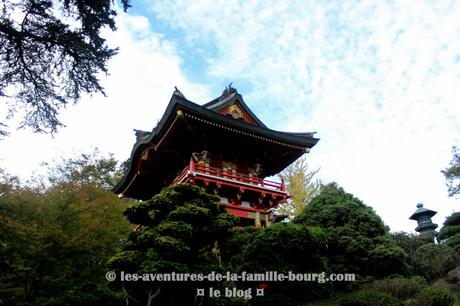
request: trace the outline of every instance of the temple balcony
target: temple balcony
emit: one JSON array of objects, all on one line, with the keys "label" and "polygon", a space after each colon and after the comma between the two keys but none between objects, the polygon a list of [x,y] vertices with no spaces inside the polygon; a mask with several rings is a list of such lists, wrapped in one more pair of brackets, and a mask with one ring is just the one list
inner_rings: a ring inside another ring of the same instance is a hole
[{"label": "temple balcony", "polygon": [[224,168],[220,168],[212,167],[202,163],[196,163],[192,158],[189,165],[183,169],[175,179],[172,184],[190,183],[201,187],[209,193],[214,194],[220,197],[219,205],[225,206],[229,213],[241,218],[241,224],[249,225],[253,224],[257,227],[264,226],[268,226],[274,221],[272,212],[279,204],[284,202],[289,198],[284,181],[278,182],[262,179],[249,175],[236,172],[234,169],[230,171]]},{"label": "temple balcony", "polygon": [[250,175],[239,173],[235,171],[229,171],[222,168],[217,168],[197,163],[191,160],[188,166],[183,169],[173,182],[173,185],[184,183],[193,182],[196,180],[200,180],[204,182],[206,186],[210,183],[215,183],[219,188],[222,186],[228,186],[259,193],[265,195],[269,194],[278,197],[280,196],[287,197],[286,187],[284,181],[278,182],[263,179]]}]

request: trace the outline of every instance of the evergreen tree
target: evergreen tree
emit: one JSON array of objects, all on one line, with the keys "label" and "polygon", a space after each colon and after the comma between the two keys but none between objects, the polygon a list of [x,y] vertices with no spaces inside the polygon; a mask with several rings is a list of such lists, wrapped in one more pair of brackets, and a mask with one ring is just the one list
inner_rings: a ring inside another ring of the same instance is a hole
[{"label": "evergreen tree", "polygon": [[294,221],[296,223],[321,227],[327,234],[326,242],[327,246],[326,255],[329,260],[331,271],[338,273],[356,273],[362,276],[367,275],[379,277],[395,273],[406,273],[408,268],[406,262],[406,253],[394,243],[388,233],[388,229],[380,218],[371,207],[365,205],[362,201],[347,193],[337,184],[333,183],[321,187],[320,194],[311,201]]},{"label": "evergreen tree", "polygon": [[314,301],[328,296],[331,292],[331,284],[324,281],[329,271],[326,260],[323,256],[326,245],[325,241],[326,235],[324,231],[317,227],[311,227],[289,222],[275,224],[270,227],[257,229],[250,227],[234,231],[232,236],[222,249],[223,260],[230,262],[229,270],[240,274],[244,272],[264,274],[268,271],[276,271],[281,274],[289,275],[289,273],[298,274],[316,273],[317,275],[322,274],[315,280],[300,280],[265,282],[237,282],[236,284],[240,289],[252,288],[254,293],[259,285],[265,287],[263,296],[256,296],[251,299],[251,305],[303,305],[307,302]]},{"label": "evergreen tree", "polygon": [[[230,231],[237,221],[237,217],[228,214],[223,206],[216,205],[220,198],[203,192],[199,187],[185,184],[165,188],[158,194],[148,201],[137,203],[127,209],[125,214],[130,222],[137,225],[137,230],[131,233],[124,250],[110,259],[109,266],[115,270],[141,274],[148,273],[193,273],[206,275],[214,271],[222,271],[222,262],[220,254],[220,247],[230,235]],[[219,287],[219,283],[195,282],[188,281],[176,282],[156,281],[152,282],[120,282],[130,304],[140,303],[144,305],[190,305],[214,302],[206,300],[208,296],[203,297],[197,296],[197,288]]]},{"label": "evergreen tree", "polygon": [[[105,27],[115,30],[115,12],[112,0],[66,0],[62,1],[50,0],[2,0],[0,6],[0,99],[9,102],[8,118],[19,110],[25,110],[25,115],[20,127],[30,127],[36,132],[56,132],[57,128],[63,125],[57,117],[60,109],[71,102],[77,102],[82,93],[104,92],[97,75],[101,72],[107,73],[107,61],[116,54],[116,49],[108,47],[104,38],[100,37],[100,30]],[[0,136],[7,134],[6,125],[0,121]],[[129,8],[129,0],[121,0],[125,11]]]},{"label": "evergreen tree", "polygon": [[460,212],[455,212],[446,218],[442,228],[439,233],[439,239],[445,243],[448,246],[452,248],[460,254]]}]

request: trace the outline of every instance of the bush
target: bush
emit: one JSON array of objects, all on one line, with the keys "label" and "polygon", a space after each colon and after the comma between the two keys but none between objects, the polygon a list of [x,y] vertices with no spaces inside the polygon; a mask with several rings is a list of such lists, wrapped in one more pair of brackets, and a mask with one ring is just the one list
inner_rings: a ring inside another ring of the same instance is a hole
[{"label": "bush", "polygon": [[388,294],[376,291],[366,290],[355,292],[349,294],[343,298],[340,302],[340,306],[370,306],[368,305],[377,306],[401,306],[404,304],[400,300]]},{"label": "bush", "polygon": [[413,297],[422,289],[427,286],[425,279],[418,276],[410,278],[402,278],[402,277],[387,279],[380,280],[375,282],[373,286],[374,290],[381,292],[386,293],[401,300],[405,300],[409,298]]},{"label": "bush", "polygon": [[424,276],[428,280],[433,280],[444,276],[444,274],[453,269],[458,265],[460,260],[459,256],[455,250],[445,245],[441,245],[430,243],[418,248],[414,255],[414,264],[417,274]]},{"label": "bush", "polygon": [[443,288],[428,287],[421,290],[414,300],[413,300],[407,305],[412,306],[450,306],[454,304],[455,299],[455,295],[447,289]]}]

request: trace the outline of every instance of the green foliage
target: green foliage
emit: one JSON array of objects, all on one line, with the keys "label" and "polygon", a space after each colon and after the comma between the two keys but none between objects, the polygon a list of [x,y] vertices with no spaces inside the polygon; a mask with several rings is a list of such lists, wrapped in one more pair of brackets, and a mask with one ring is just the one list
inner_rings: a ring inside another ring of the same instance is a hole
[{"label": "green foliage", "polygon": [[[197,186],[183,184],[172,187],[165,188],[150,200],[134,204],[125,210],[125,214],[130,221],[139,224],[138,231],[131,233],[124,249],[109,260],[109,266],[118,271],[145,273],[201,273],[206,275],[214,271],[222,271],[220,249],[230,235],[230,231],[237,221],[237,217],[228,214],[224,207],[217,205],[219,198],[204,192]],[[202,298],[196,296],[196,288],[210,287],[209,283],[203,282],[198,283],[186,282],[173,283],[161,282],[134,283],[126,282],[120,284],[128,295],[128,299],[150,305],[189,305]],[[223,299],[201,301],[207,304],[214,303],[224,305]],[[213,287],[223,285],[218,283],[211,283]],[[228,299],[228,304],[236,302]],[[179,287],[181,294],[177,295]]]},{"label": "green foliage", "polygon": [[314,170],[310,170],[306,158],[303,157],[298,159],[281,173],[279,177],[285,181],[287,191],[292,197],[285,203],[279,206],[278,213],[288,216],[292,218],[300,214],[304,208],[319,192],[321,184],[319,180],[315,180],[314,176],[318,173],[319,169]]},{"label": "green foliage", "polygon": [[407,272],[406,254],[401,248],[397,246],[388,234],[386,227],[378,215],[361,201],[334,184],[330,184],[322,187],[319,195],[312,200],[293,222],[313,226],[318,226],[324,229],[327,234],[326,241],[327,246],[326,255],[329,259],[331,271],[343,273],[356,273],[362,276],[369,275],[379,277],[396,273],[403,274]]},{"label": "green foliage", "polygon": [[[57,128],[64,125],[58,119],[58,111],[70,102],[78,102],[82,93],[104,92],[98,78],[99,73],[107,73],[106,63],[118,50],[108,47],[104,38],[100,36],[100,30],[105,27],[116,31],[114,18],[116,14],[111,0],[87,1],[73,0],[59,1],[51,0],[33,1],[23,0],[19,1],[5,0],[0,2],[1,17],[0,24],[0,99],[10,102],[7,119],[20,109],[26,112],[20,127],[30,127],[36,132],[56,132]],[[6,135],[5,124],[0,123],[0,135]],[[129,0],[122,0],[125,12],[129,6]]]},{"label": "green foliage", "polygon": [[454,305],[455,295],[447,289],[443,288],[428,287],[421,290],[414,300],[410,301],[409,306],[450,306]]},{"label": "green foliage", "polygon": [[[460,233],[460,224],[456,224],[458,225],[450,225],[443,227],[440,233],[439,234],[439,238],[442,240],[448,239]],[[460,216],[460,213],[454,213],[457,214]]]},{"label": "green foliage", "polygon": [[85,185],[92,184],[104,189],[108,190],[115,186],[116,182],[123,176],[123,170],[111,153],[108,157],[101,156],[100,152],[95,148],[93,152],[87,153],[83,153],[76,157],[70,158],[65,158],[59,161],[54,160],[52,163],[44,163],[43,165],[48,166],[48,170],[47,179],[51,185],[56,185],[70,183],[77,185]]},{"label": "green foliage", "polygon": [[426,244],[433,243],[433,239],[428,235],[420,235],[402,232],[391,233],[391,236],[397,245],[402,248],[407,255],[408,255],[407,262],[410,267],[412,272],[415,270],[414,264],[414,256],[417,249]]},{"label": "green foliage", "polygon": [[240,267],[244,270],[263,271],[270,269],[281,271],[288,271],[292,269],[298,271],[306,271],[312,269],[316,271],[320,271],[325,268],[322,259],[318,256],[325,247],[324,243],[325,235],[323,231],[318,228],[313,228],[291,223],[277,223],[270,227],[261,229],[254,233],[253,238],[244,246],[243,253],[245,260]]},{"label": "green foliage", "polygon": [[404,278],[400,277],[394,278],[389,278],[375,281],[372,287],[376,291],[386,293],[392,296],[401,300],[406,300],[415,296],[419,291],[427,286],[426,280],[424,278],[417,276],[410,278]]},{"label": "green foliage", "polygon": [[460,223],[460,213],[454,213],[445,219],[447,220],[444,222],[444,226],[448,226],[459,225]]},{"label": "green foliage", "polygon": [[450,270],[456,267],[460,262],[460,258],[455,250],[447,246],[442,244],[437,244],[431,243],[425,245],[421,247],[415,252],[414,257],[415,272],[423,276],[428,280],[433,280],[441,277]]},{"label": "green foliage", "polygon": [[444,175],[446,180],[446,184],[448,189],[449,196],[455,196],[460,194],[460,152],[458,148],[454,146],[452,149],[452,153],[453,157],[448,167],[441,171]]},{"label": "green foliage", "polygon": [[439,233],[439,239],[443,240],[446,245],[453,248],[455,250],[460,254],[460,212],[455,212],[448,217],[447,217],[444,223],[442,228]]},{"label": "green foliage", "polygon": [[421,235],[403,232],[396,232],[391,234],[391,236],[397,245],[400,247],[411,257],[415,252],[418,248],[426,244],[433,243],[433,239],[427,235]]},{"label": "green foliage", "polygon": [[[223,245],[222,252],[223,261],[229,264],[229,270],[239,272],[265,273],[267,271],[275,271],[286,274],[290,271],[294,273],[319,273],[328,271],[325,260],[321,255],[325,247],[325,233],[318,227],[307,227],[300,224],[288,223],[278,223],[270,227],[261,229],[247,228],[243,230],[235,230],[233,236]],[[267,282],[264,297],[253,297],[250,305],[296,305],[328,296],[332,290],[329,283],[291,281],[287,284],[286,282]],[[248,283],[238,282],[237,286],[244,288],[255,287],[261,283],[247,282]]]},{"label": "green foliage", "polygon": [[299,217],[294,221],[297,223],[304,223],[314,225],[319,225],[326,228],[337,227],[343,227],[347,226],[351,229],[365,234],[366,237],[373,238],[386,234],[386,229],[381,219],[375,213],[372,208],[365,205],[362,201],[347,193],[340,187],[333,183],[322,187],[319,195],[313,199],[309,206],[307,206]]},{"label": "green foliage", "polygon": [[371,306],[369,305],[376,306],[401,306],[404,304],[400,300],[387,294],[380,292],[368,290],[361,290],[363,291],[354,292],[347,295],[340,301],[340,306]]},{"label": "green foliage", "polygon": [[72,305],[81,306],[117,305],[122,305],[123,297],[120,292],[114,292],[108,288],[104,282],[96,284],[93,282],[86,282],[82,280],[81,284],[77,284],[72,289],[50,297],[39,297],[34,303],[29,305],[52,306]]},{"label": "green foliage", "polygon": [[339,306],[340,304],[338,300],[337,301],[333,295],[330,299],[321,300],[306,304],[302,304],[302,306]]},{"label": "green foliage", "polygon": [[40,305],[89,305],[96,303],[110,304],[119,298],[106,287],[105,274],[105,261],[121,247],[121,239],[131,228],[121,214],[126,204],[112,193],[105,190],[96,183],[67,180],[59,180],[46,187],[41,186],[37,187],[25,186],[18,181],[6,178],[0,183],[4,193],[0,198],[0,263],[2,267],[0,278],[0,297],[5,304],[27,304],[38,300]]}]

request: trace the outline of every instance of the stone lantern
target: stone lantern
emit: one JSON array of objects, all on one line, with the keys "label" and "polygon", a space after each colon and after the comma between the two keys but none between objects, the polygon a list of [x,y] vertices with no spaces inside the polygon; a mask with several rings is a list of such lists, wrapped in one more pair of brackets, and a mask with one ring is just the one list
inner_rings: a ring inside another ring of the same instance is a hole
[{"label": "stone lantern", "polygon": [[432,236],[433,238],[437,235],[435,230],[438,226],[439,225],[433,223],[431,219],[433,216],[437,214],[437,212],[426,208],[424,208],[422,203],[418,203],[420,204],[417,204],[417,210],[411,215],[409,219],[417,221],[418,225],[415,230],[421,234],[426,234]]}]

